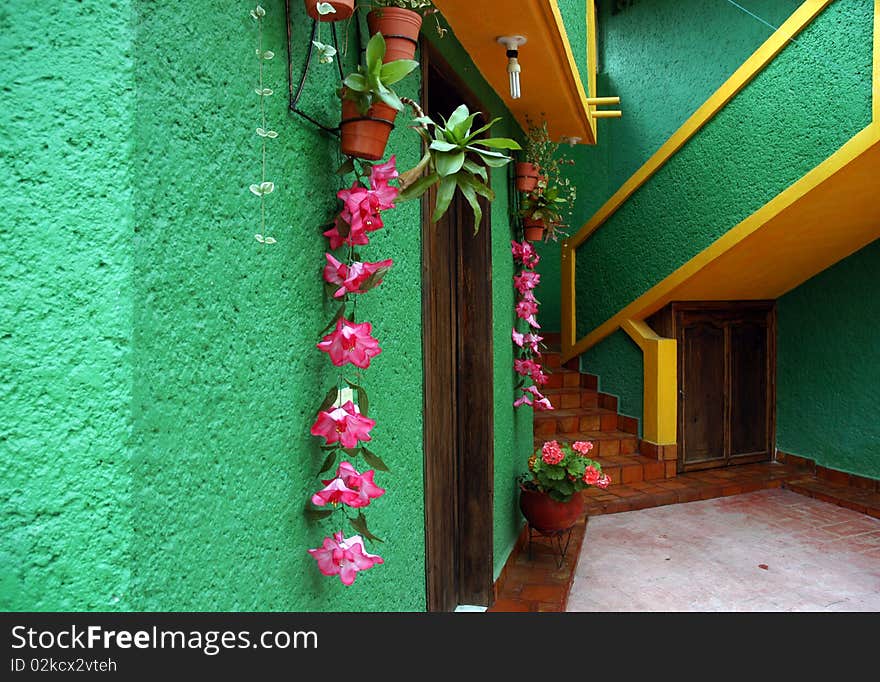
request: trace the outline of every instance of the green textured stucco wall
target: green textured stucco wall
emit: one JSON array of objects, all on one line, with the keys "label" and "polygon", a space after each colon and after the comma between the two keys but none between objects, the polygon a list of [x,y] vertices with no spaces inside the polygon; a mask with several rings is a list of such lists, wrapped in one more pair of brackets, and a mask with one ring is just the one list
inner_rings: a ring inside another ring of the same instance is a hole
[{"label": "green textured stucco wall", "polygon": [[[284,2],[268,0],[264,46],[278,55],[266,65],[268,122],[280,135],[270,145],[267,176],[277,187],[267,199],[267,232],[279,240],[273,248],[258,245],[259,202],[247,189],[259,176],[256,28],[245,6],[215,0],[195,6],[136,2],[68,7],[52,16],[28,6],[1,9],[4,85],[7,102],[0,124],[10,147],[4,153],[4,251],[3,366],[3,495],[0,607],[11,609],[130,610],[423,610],[425,601],[419,205],[412,201],[385,215],[385,229],[374,234],[363,256],[396,260],[382,286],[359,300],[358,316],[372,321],[383,351],[363,375],[371,397],[375,449],[393,470],[376,478],[389,492],[369,508],[370,528],[387,542],[370,546],[386,563],[360,575],[352,589],[319,574],[306,551],[336,528],[329,522],[307,523],[300,510],[316,487],[321,455],[309,431],[318,404],[337,373],[313,344],[333,309],[321,307],[325,241],[317,229],[338,209],[334,191],[349,183],[333,174],[340,161],[335,140],[287,113]],[[531,445],[531,415],[513,411],[512,346],[513,296],[506,172],[492,175],[499,200],[492,206],[495,391],[495,568],[500,571],[519,527],[513,480]],[[331,124],[338,117],[333,67],[316,65],[301,106]],[[497,115],[508,115],[450,36],[439,48]],[[399,124],[389,143],[401,169],[414,165],[419,155],[418,137]],[[295,71],[309,30],[301,4],[292,3]],[[417,75],[401,88],[403,94],[418,95]],[[496,134],[521,134],[514,124]],[[35,36],[51,35],[49,47]]]},{"label": "green textured stucco wall", "polygon": [[2,301],[0,308],[0,499],[0,610],[119,609],[129,608],[130,477],[126,444],[130,434],[131,362],[131,135],[133,105],[130,1],[112,3],[62,3],[48,13],[43,3],[4,3],[0,11],[0,77],[4,99],[0,115],[0,150]]},{"label": "green textured stucco wall", "polygon": [[[861,0],[837,0],[659,171],[577,251],[577,337],[583,336],[830,155],[869,122],[872,4]],[[610,197],[773,31],[728,3],[638,1],[614,14],[609,0],[599,5],[599,95],[621,95],[622,119],[598,120],[598,145],[571,149],[579,193],[572,233]],[[603,376],[641,376],[641,359],[635,357],[624,334],[617,333],[582,356],[582,370]],[[558,244],[543,246],[542,300],[558,300]],[[777,27],[801,3],[764,1],[739,4]],[[618,395],[623,413],[642,403],[642,382],[604,380],[603,390]],[[544,319],[549,328],[558,323],[552,307],[545,304]],[[842,97],[842,106],[829,112],[822,102]],[[639,366],[622,370],[615,364],[625,357]]]},{"label": "green textured stucco wall", "polygon": [[778,300],[777,383],[777,445],[780,450],[815,460],[818,465],[880,479],[880,353],[878,349],[876,320],[880,319],[877,273],[880,269],[880,240],[866,247],[809,280]]},{"label": "green textured stucco wall", "polygon": [[[494,493],[493,510],[494,532],[493,562],[495,578],[499,575],[512,549],[523,522],[518,506],[518,489],[515,482],[516,477],[527,468],[527,459],[532,447],[532,414],[529,408],[513,408],[515,376],[513,369],[513,346],[510,334],[514,324],[515,291],[513,285],[514,265],[509,245],[513,237],[509,207],[509,169],[493,169],[491,176],[492,186],[497,196],[491,208],[492,234],[492,280],[494,384]],[[476,99],[491,112],[493,117],[504,117],[492,129],[491,136],[506,136],[521,140],[523,133],[503,102],[486,82],[450,30],[445,38],[438,40],[434,32],[429,29],[423,33],[441,53],[449,65],[471,90]]]}]

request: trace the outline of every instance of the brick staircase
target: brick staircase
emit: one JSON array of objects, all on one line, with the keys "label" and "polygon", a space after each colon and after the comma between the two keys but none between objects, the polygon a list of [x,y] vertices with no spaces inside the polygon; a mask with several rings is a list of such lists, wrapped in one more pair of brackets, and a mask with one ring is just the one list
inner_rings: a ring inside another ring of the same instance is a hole
[{"label": "brick staircase", "polygon": [[537,411],[534,416],[534,441],[536,447],[548,440],[570,441],[585,440],[593,442],[594,449],[590,456],[600,462],[603,470],[611,477],[612,486],[620,483],[630,485],[674,477],[676,473],[676,462],[663,460],[649,454],[650,448],[644,447],[638,436],[637,419],[618,414],[617,397],[598,391],[598,377],[577,371],[577,360],[571,362],[568,367],[562,366],[557,336],[548,334],[544,339],[550,349],[542,355],[543,365],[553,372],[542,392],[556,409],[552,411]]}]

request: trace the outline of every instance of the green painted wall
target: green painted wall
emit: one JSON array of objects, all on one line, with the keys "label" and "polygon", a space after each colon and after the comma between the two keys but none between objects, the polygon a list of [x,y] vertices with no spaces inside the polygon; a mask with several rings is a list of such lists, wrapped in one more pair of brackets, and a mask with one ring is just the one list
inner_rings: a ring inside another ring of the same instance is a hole
[{"label": "green painted wall", "polygon": [[130,434],[132,278],[131,146],[134,103],[131,42],[131,1],[112,3],[62,3],[49,12],[40,3],[5,3],[0,10],[0,77],[4,101],[0,112],[2,215],[0,244],[3,290],[0,311],[0,499],[0,610],[130,609],[130,523],[131,519],[129,453],[125,446]]},{"label": "green painted wall", "polygon": [[639,432],[641,436],[642,426],[643,395],[644,389],[642,351],[623,330],[618,329],[601,343],[591,348],[581,356],[581,371],[599,375],[599,391],[618,396],[618,412],[639,419]]},{"label": "green painted wall", "polygon": [[[333,174],[340,161],[335,140],[287,113],[284,3],[268,0],[264,46],[278,55],[266,65],[268,121],[281,135],[269,146],[268,175],[277,188],[267,199],[268,231],[279,243],[272,248],[257,244],[259,204],[247,189],[259,176],[256,28],[246,6],[214,1],[193,6],[135,2],[69,7],[50,16],[29,6],[0,9],[6,106],[0,124],[12,147],[4,155],[4,282],[8,283],[3,312],[3,495],[0,607],[9,609],[132,610],[423,610],[425,601],[419,204],[412,202],[389,213],[363,254],[371,259],[394,257],[395,265],[380,288],[360,299],[358,316],[372,320],[383,351],[363,377],[371,396],[375,449],[394,470],[376,477],[389,493],[370,508],[371,529],[387,541],[373,547],[387,563],[361,575],[352,589],[320,575],[305,551],[335,529],[331,522],[307,523],[300,510],[317,485],[315,474],[323,458],[309,430],[319,401],[337,377],[330,362],[313,346],[332,309],[322,307],[321,271],[326,242],[317,230],[338,209],[334,191],[351,182]],[[531,415],[513,412],[512,328],[513,298],[506,174],[492,177],[499,199],[493,207],[495,414],[495,566],[502,567],[519,524],[513,479],[531,444]],[[338,118],[333,67],[315,66],[302,106],[330,124]],[[450,36],[439,47],[497,113],[503,110]],[[403,169],[418,161],[419,141],[402,120],[389,143]],[[293,2],[294,69],[298,69],[310,25],[297,19],[305,10]],[[418,77],[411,77],[402,92],[417,96]],[[521,134],[515,126],[496,133]]]},{"label": "green painted wall", "polygon": [[880,358],[877,341],[876,320],[880,318],[880,299],[877,295],[877,273],[880,268],[880,240],[875,242],[806,282],[778,300],[777,421],[777,445],[780,450],[812,459],[821,466],[880,479],[880,421],[877,414],[880,401]]}]

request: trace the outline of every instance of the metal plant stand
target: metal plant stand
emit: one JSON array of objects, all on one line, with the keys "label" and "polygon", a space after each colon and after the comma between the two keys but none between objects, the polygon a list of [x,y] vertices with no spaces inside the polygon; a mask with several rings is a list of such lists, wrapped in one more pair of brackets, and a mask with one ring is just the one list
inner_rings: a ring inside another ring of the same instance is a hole
[{"label": "metal plant stand", "polygon": [[556,561],[557,568],[561,568],[564,564],[565,560],[572,536],[574,525],[566,529],[548,532],[535,528],[528,523],[528,534],[529,538],[528,551],[529,560],[532,560],[532,544],[534,535],[549,538],[554,557]]}]

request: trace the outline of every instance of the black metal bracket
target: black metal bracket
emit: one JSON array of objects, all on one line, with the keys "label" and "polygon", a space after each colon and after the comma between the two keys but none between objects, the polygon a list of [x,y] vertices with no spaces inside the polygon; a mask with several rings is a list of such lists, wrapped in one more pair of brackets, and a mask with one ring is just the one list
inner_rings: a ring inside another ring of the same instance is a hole
[{"label": "black metal bracket", "polygon": [[532,550],[533,532],[542,537],[546,537],[550,538],[550,543],[556,562],[557,568],[561,568],[564,564],[566,556],[571,540],[574,527],[558,531],[546,532],[536,529],[528,524],[529,545],[528,543],[528,554],[530,561],[532,558]]},{"label": "black metal bracket", "polygon": [[[285,12],[287,35],[288,78],[289,100],[289,110],[316,126],[324,132],[339,137],[339,126],[331,126],[323,124],[315,118],[299,108],[299,102],[303,94],[310,69],[314,52],[314,42],[317,35],[318,21],[312,19],[312,28],[304,64],[298,85],[294,92],[292,57],[292,35],[290,5],[290,0],[285,0]],[[341,63],[338,39],[335,22],[329,22],[334,46],[337,53],[335,60],[338,68],[340,81],[345,80]]]}]

